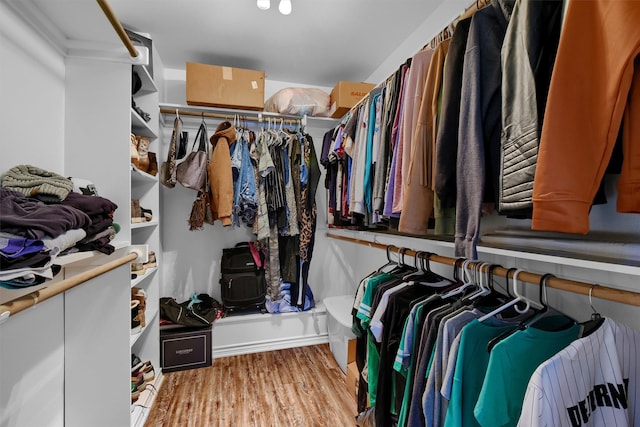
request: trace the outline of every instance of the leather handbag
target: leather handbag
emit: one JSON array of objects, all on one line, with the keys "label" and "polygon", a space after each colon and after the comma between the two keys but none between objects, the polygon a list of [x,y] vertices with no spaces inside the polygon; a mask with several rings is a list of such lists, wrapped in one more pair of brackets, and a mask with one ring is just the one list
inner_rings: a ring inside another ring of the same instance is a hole
[{"label": "leather handbag", "polygon": [[171,138],[166,161],[162,163],[160,173],[161,184],[169,188],[174,188],[176,183],[176,152],[177,140],[179,139],[182,132],[182,120],[176,113],[176,117],[174,120],[172,136]]},{"label": "leather handbag", "polygon": [[[197,133],[192,146],[192,150],[177,167],[176,174],[177,181],[182,185],[187,188],[193,189],[197,191],[203,190],[205,186],[205,180],[207,173],[208,163],[207,140],[207,132],[205,123],[202,121]],[[197,151],[193,151],[197,142],[199,145]]]}]

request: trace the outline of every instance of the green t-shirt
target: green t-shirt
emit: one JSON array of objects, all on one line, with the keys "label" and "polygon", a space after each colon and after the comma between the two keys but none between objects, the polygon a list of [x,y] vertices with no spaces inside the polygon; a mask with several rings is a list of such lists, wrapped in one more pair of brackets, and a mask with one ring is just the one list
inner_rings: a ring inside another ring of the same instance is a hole
[{"label": "green t-shirt", "polygon": [[474,319],[465,326],[460,333],[460,343],[456,361],[451,392],[451,398],[447,409],[444,427],[461,427],[480,426],[474,416],[473,411],[483,384],[484,376],[489,359],[487,348],[489,341],[507,330],[513,329],[516,325],[506,324],[495,318],[490,318],[483,322]]},{"label": "green t-shirt", "polygon": [[516,426],[520,415],[527,386],[532,374],[540,364],[554,355],[578,338],[580,327],[577,323],[565,330],[550,332],[542,329],[552,329],[567,323],[567,318],[563,316],[551,316],[538,321],[536,325],[516,332],[495,345],[491,352],[485,377],[482,388],[473,412],[480,425],[485,427],[510,426]]}]

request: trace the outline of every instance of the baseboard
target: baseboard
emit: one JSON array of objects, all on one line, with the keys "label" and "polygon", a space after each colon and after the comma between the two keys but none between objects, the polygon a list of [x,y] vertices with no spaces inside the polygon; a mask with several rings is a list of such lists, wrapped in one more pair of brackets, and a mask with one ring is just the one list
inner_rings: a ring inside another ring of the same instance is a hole
[{"label": "baseboard", "polygon": [[212,357],[215,358],[311,345],[321,344],[329,342],[327,326],[327,313],[323,303],[318,302],[315,308],[307,311],[292,313],[270,314],[254,314],[230,316],[214,322],[212,330]]},{"label": "baseboard", "polygon": [[214,347],[212,354],[212,358],[216,358],[269,351],[312,345],[324,344],[329,342],[328,334],[311,337],[302,337],[292,338],[290,337],[278,340],[272,340],[261,342],[247,343],[236,345],[231,345],[224,347]]}]

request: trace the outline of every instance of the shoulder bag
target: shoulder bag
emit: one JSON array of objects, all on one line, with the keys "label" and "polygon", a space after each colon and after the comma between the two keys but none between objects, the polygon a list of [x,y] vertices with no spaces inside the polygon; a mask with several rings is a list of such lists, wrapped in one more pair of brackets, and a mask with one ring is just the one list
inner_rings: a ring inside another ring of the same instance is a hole
[{"label": "shoulder bag", "polygon": [[[192,146],[192,150],[177,167],[176,176],[179,183],[185,187],[199,191],[203,190],[205,186],[205,178],[207,174],[208,161],[207,146],[207,132],[205,124],[203,120],[198,130]],[[197,151],[193,151],[197,142],[199,145]]]}]

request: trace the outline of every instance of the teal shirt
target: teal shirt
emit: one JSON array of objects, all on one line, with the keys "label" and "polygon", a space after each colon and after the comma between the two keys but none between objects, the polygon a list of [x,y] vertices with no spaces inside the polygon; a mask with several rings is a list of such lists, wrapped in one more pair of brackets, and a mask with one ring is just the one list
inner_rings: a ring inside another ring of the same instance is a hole
[{"label": "teal shirt", "polygon": [[473,413],[482,427],[516,426],[522,409],[522,405],[527,386],[532,374],[540,364],[554,355],[578,338],[580,327],[577,323],[567,329],[555,332],[546,331],[538,328],[553,329],[554,325],[566,324],[567,320],[565,316],[552,316],[540,320],[535,326],[518,331],[496,344],[491,352],[484,383]]},{"label": "teal shirt", "polygon": [[480,426],[474,416],[473,411],[484,380],[484,376],[489,360],[489,354],[487,350],[487,345],[490,340],[507,330],[513,329],[516,325],[506,324],[495,318],[490,318],[481,323],[475,318],[461,330],[460,343],[456,361],[450,400],[445,419],[444,427],[463,427]]}]

